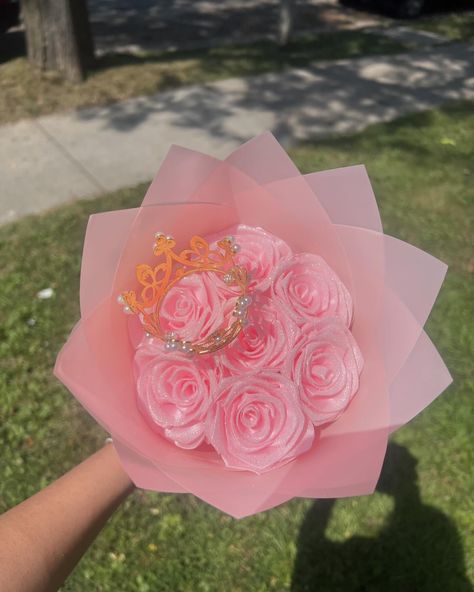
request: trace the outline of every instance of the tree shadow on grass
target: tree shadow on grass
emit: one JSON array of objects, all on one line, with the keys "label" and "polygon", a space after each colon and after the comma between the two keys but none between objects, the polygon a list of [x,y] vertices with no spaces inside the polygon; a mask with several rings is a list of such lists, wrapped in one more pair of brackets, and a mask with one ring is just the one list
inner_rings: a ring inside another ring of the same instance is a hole
[{"label": "tree shadow on grass", "polygon": [[281,47],[274,41],[264,40],[235,44],[228,43],[216,46],[169,51],[141,53],[114,52],[103,55],[96,62],[96,69],[101,70],[118,66],[148,64],[168,64],[185,60],[200,60],[204,68],[215,68],[226,72],[234,66],[236,75],[242,74],[242,68],[247,66],[248,72],[273,71],[285,67],[304,67],[318,60],[346,59],[369,55],[381,55],[401,52],[404,47],[383,36],[357,31],[343,31],[336,34],[325,32],[301,35],[288,43],[285,47]]},{"label": "tree shadow on grass", "polygon": [[461,538],[455,526],[447,516],[437,509],[422,503],[417,483],[416,460],[405,447],[390,443],[377,491],[394,497],[394,510],[380,534],[375,538],[355,536],[344,542],[334,542],[327,539],[325,533],[335,502],[334,500],[320,500],[314,503],[305,518],[300,531],[291,587],[292,592],[314,591],[326,592],[471,592],[472,588],[466,576]]},{"label": "tree shadow on grass", "polygon": [[[440,149],[441,138],[438,131],[433,141],[429,141],[432,134],[431,130],[435,125],[437,113],[432,110],[411,114],[395,120],[372,126],[365,130],[363,137],[351,134],[330,137],[326,139],[311,140],[299,143],[300,148],[309,150],[319,148],[326,145],[329,149],[358,152],[365,144],[371,146],[372,150],[376,153],[395,149],[408,155],[412,162],[423,168],[429,166],[434,169],[440,167],[448,161],[456,162],[458,158],[458,153]],[[473,114],[472,102],[468,101],[449,102],[438,110],[443,113],[451,120],[452,124],[459,118],[467,118]]]}]

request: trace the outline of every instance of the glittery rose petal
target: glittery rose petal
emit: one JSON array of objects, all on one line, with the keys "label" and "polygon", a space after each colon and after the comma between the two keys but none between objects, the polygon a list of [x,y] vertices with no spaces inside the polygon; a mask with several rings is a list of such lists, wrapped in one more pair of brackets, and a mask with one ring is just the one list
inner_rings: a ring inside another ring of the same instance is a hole
[{"label": "glittery rose petal", "polygon": [[336,274],[321,257],[308,253],[299,253],[280,265],[275,274],[275,278],[272,288],[272,292],[275,297],[279,298],[295,321],[299,323],[309,322],[326,317],[337,317],[349,328],[352,316],[352,302],[350,294]]},{"label": "glittery rose petal", "polygon": [[326,318],[319,322],[303,326],[301,339],[289,353],[285,372],[299,387],[302,406],[315,426],[335,421],[346,408],[358,390],[359,384],[359,375],[362,371],[363,359],[358,346],[349,330],[337,318]]},{"label": "glittery rose petal", "polygon": [[232,374],[243,374],[264,369],[280,370],[284,366],[288,352],[292,350],[300,332],[299,328],[289,315],[277,300],[267,298],[263,296],[254,296],[254,300],[249,308],[247,323],[240,333],[235,341],[223,350],[220,357],[223,366]]},{"label": "glittery rose petal", "polygon": [[[287,260],[292,254],[291,249],[287,243],[281,239],[267,232],[261,228],[247,226],[242,224],[227,229],[224,234],[233,236],[240,249],[234,257],[235,263],[244,267],[250,275],[251,280],[248,287],[252,290],[258,290],[263,292],[269,288],[279,264],[283,261]],[[217,245],[212,242],[213,249]]]},{"label": "glittery rose petal", "polygon": [[228,299],[217,289],[216,274],[212,273],[199,273],[186,276],[170,289],[164,299],[159,312],[161,326],[165,332],[176,332],[180,339],[192,341],[204,339],[223,325],[225,318],[225,311],[228,305]]},{"label": "glittery rose petal", "polygon": [[268,371],[229,378],[222,383],[209,410],[206,426],[207,438],[222,457],[228,468],[247,470],[260,474],[287,463],[310,448],[314,437],[313,425],[301,410],[297,388],[289,379],[275,372]]},{"label": "glittery rose petal", "polygon": [[211,360],[199,359],[191,360],[183,354],[175,354],[157,353],[155,348],[150,349],[145,343],[136,353],[134,367],[137,384],[137,400],[139,409],[151,427],[182,448],[196,448],[204,440],[204,425],[212,394],[216,389],[218,378],[218,372]]}]

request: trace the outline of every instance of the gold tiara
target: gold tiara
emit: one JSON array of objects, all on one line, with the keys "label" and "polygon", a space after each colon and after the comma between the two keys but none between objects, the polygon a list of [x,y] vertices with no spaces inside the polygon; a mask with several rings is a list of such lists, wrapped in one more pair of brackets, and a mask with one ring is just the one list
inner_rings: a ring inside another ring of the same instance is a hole
[{"label": "gold tiara", "polygon": [[[154,266],[139,264],[136,269],[137,280],[142,287],[138,296],[135,290],[126,291],[119,295],[118,302],[123,305],[125,313],[139,315],[145,331],[149,337],[157,337],[165,342],[165,351],[179,351],[190,354],[207,354],[221,349],[233,341],[241,331],[247,319],[247,309],[251,302],[251,297],[248,293],[249,276],[245,268],[235,263],[234,256],[240,249],[233,236],[227,236],[217,242],[217,248],[212,248],[201,236],[193,236],[189,243],[189,248],[177,253],[174,250],[176,243],[172,236],[157,232],[153,245],[153,254],[165,260]],[[230,325],[219,329],[201,341],[192,342],[183,340],[175,332],[165,333],[160,325],[160,309],[166,295],[172,287],[185,277],[199,272],[214,272],[221,275],[224,282],[239,289],[239,293],[233,313],[234,319]]]}]

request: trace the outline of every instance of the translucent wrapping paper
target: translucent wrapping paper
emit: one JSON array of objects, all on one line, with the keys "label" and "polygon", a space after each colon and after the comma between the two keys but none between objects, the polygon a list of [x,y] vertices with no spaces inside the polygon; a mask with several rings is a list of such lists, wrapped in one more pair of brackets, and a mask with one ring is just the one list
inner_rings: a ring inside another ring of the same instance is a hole
[{"label": "translucent wrapping paper", "polygon": [[[58,356],[55,373],[87,410],[110,434],[125,469],[137,487],[164,492],[191,493],[234,517],[244,517],[275,506],[294,497],[327,498],[369,494],[375,489],[385,454],[389,434],[413,418],[448,386],[452,378],[423,328],[446,273],[445,264],[413,246],[383,233],[378,207],[364,166],[356,166],[302,175],[272,135],[264,133],[244,144],[223,161],[180,147],[172,146],[139,208],[91,215],[87,229],[82,262],[80,294],[81,318]],[[228,469],[214,450],[183,450],[153,431],[138,409],[133,369],[134,347],[130,339],[129,319],[117,305],[116,296],[134,285],[136,263],[150,258],[150,239],[158,229],[171,233],[183,246],[192,235],[211,236],[237,224],[260,227],[286,241],[295,253],[313,253],[324,258],[350,292],[353,304],[352,333],[365,359],[358,392],[345,412],[337,420],[319,431],[310,450],[283,466],[261,474]]]}]

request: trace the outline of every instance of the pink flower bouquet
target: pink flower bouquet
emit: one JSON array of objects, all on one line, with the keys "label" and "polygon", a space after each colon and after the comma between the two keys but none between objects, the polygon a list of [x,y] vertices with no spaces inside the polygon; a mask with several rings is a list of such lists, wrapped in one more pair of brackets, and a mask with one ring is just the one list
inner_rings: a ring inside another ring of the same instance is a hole
[{"label": "pink flower bouquet", "polygon": [[126,471],[137,486],[157,491],[191,493],[237,518],[276,506],[293,497],[341,497],[371,493],[376,486],[390,433],[414,417],[449,385],[451,377],[423,328],[446,272],[445,265],[419,249],[383,234],[378,208],[364,166],[355,166],[302,176],[273,136],[266,132],[243,145],[224,161],[175,146],[169,151],[140,208],[93,215],[89,220],[83,254],[80,295],[81,318],[59,355],[54,372],[111,436]]}]

